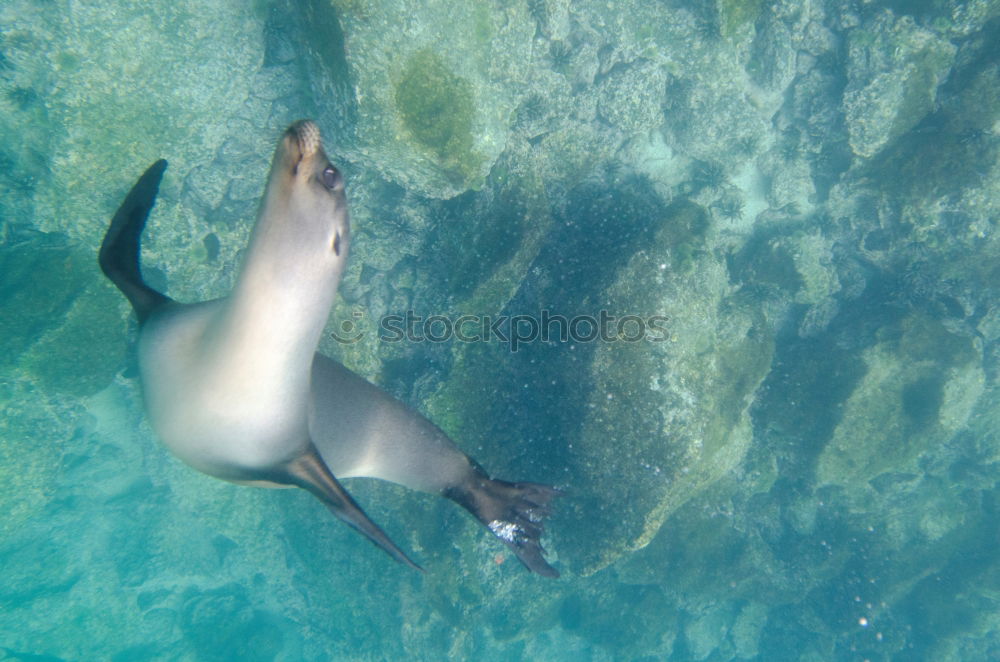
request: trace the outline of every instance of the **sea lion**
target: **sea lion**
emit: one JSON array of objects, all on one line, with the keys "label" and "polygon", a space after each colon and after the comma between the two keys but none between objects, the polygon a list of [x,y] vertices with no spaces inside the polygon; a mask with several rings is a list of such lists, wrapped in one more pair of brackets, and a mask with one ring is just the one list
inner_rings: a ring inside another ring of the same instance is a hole
[{"label": "sea lion", "polygon": [[348,211],[343,178],[325,154],[317,125],[307,120],[291,124],[278,143],[252,235],[233,291],[227,298],[181,305],[146,284],[140,272],[140,239],[167,164],[160,159],[141,176],[111,221],[99,253],[101,270],[127,296],[139,319],[138,364],[147,415],[160,440],[179,458],[202,473],[236,483],[268,487],[302,487],[318,497],[332,512],[400,562],[419,569],[360,508],[335,477],[374,477],[446,496],[466,508],[512,550],[529,570],[553,578],[559,573],[544,560],[540,538],[555,488],[535,483],[510,483],[492,478],[429,420],[316,350],[346,262],[350,240]]}]

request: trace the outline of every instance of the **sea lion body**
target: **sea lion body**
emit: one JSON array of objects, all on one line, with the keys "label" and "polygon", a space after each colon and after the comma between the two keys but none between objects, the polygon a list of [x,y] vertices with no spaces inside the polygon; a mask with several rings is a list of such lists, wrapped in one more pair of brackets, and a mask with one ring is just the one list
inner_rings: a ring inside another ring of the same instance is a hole
[{"label": "sea lion body", "polygon": [[[202,472],[236,482],[258,482],[261,470],[281,465],[303,454],[309,446],[310,366],[346,261],[349,238],[349,220],[343,182],[323,151],[316,126],[310,122],[295,125],[282,137],[275,152],[257,220],[233,292],[227,298],[191,305],[169,303],[151,312],[140,333],[138,359],[147,411],[158,436],[178,457]],[[329,183],[323,181],[323,172],[332,172]]]},{"label": "sea lion body", "polygon": [[[332,471],[340,477],[373,477],[403,485],[412,489],[439,494],[452,486],[461,484],[473,471],[468,457],[457,449],[451,439],[435,425],[380,389],[324,355],[316,354],[313,365],[313,407],[310,426],[316,446]],[[323,406],[328,402],[337,402],[337,407]]]},{"label": "sea lion body", "polygon": [[401,562],[419,569],[365,514],[334,476],[367,476],[392,481],[414,489],[442,494],[466,508],[516,553],[529,570],[551,577],[559,573],[545,562],[540,542],[542,522],[557,491],[544,485],[493,480],[433,423],[328,357],[315,353],[349,252],[349,218],[343,180],[324,152],[316,124],[303,120],[292,125],[278,142],[256,224],[233,291],[227,298],[183,305],[150,288],[142,279],[139,258],[140,238],[167,162],[156,162],[137,182],[112,221],[99,253],[102,270],[129,299],[139,318],[138,362],[147,414],[158,437],[177,457],[201,472],[231,482],[270,487],[300,487],[313,493],[337,516]]},{"label": "sea lion body", "polygon": [[[241,361],[237,350],[213,352],[225,342],[217,340],[219,317],[224,307],[224,299],[188,306],[171,304],[153,313],[139,338],[138,349],[139,368],[148,417],[159,438],[179,458],[201,472],[233,482],[246,483],[250,473],[279,464],[299,455],[308,444],[308,426],[303,424],[307,414],[308,384],[268,380],[278,367],[253,360]],[[299,439],[299,444],[289,443],[289,439]]]}]

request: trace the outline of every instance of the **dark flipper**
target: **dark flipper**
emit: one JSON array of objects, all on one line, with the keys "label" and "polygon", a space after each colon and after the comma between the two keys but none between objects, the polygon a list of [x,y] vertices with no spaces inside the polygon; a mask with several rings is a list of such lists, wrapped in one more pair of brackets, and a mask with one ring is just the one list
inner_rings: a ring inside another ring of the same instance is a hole
[{"label": "dark flipper", "polygon": [[148,168],[135,184],[113,218],[102,243],[99,255],[99,263],[103,272],[126,296],[136,312],[139,322],[143,323],[154,309],[170,301],[169,298],[146,285],[142,278],[140,266],[140,244],[142,231],[154,203],[167,162],[161,159]]},{"label": "dark flipper", "polygon": [[543,556],[545,552],[539,541],[544,531],[542,520],[550,514],[549,502],[562,492],[549,486],[529,482],[511,483],[490,478],[476,465],[476,473],[466,484],[445,490],[444,495],[468,510],[516,554],[519,560],[531,571],[546,577],[559,577],[559,572],[547,563]]},{"label": "dark flipper", "polygon": [[372,522],[351,496],[341,485],[330,471],[314,447],[310,445],[309,451],[294,461],[288,468],[288,482],[307,490],[321,500],[335,516],[365,536],[399,562],[417,570],[423,569],[407,557],[376,524]]}]

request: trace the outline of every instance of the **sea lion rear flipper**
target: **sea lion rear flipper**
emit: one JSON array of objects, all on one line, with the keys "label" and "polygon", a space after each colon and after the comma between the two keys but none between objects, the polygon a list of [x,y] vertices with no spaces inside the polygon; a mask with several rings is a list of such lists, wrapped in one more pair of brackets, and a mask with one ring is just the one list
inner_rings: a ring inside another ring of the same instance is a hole
[{"label": "sea lion rear flipper", "polygon": [[320,499],[335,516],[365,536],[399,562],[417,570],[424,571],[421,567],[408,558],[405,554],[364,512],[334,476],[320,456],[314,446],[310,445],[309,450],[289,465],[288,470],[292,484],[307,490]]},{"label": "sea lion rear flipper", "polygon": [[114,216],[103,240],[99,255],[99,263],[103,272],[126,296],[135,310],[140,323],[144,322],[153,309],[171,300],[166,296],[148,286],[143,280],[140,267],[140,248],[141,236],[149,214],[155,202],[161,180],[167,165],[166,160],[161,159],[148,168],[135,184]]},{"label": "sea lion rear flipper", "polygon": [[531,571],[546,577],[559,577],[559,572],[545,561],[540,539],[544,531],[543,519],[551,513],[548,503],[562,492],[550,486],[528,482],[512,483],[490,478],[476,465],[475,474],[466,484],[445,490],[443,494],[468,510],[498,538],[517,555],[518,559]]}]

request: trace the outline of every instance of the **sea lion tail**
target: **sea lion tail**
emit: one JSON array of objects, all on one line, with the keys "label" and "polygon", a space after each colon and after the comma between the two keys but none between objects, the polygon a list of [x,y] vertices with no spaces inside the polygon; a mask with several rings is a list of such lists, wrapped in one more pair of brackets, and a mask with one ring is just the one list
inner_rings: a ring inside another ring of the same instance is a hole
[{"label": "sea lion tail", "polygon": [[476,465],[473,477],[463,485],[445,490],[443,494],[468,510],[513,552],[527,569],[545,577],[559,578],[559,572],[544,559],[545,551],[540,542],[544,530],[543,521],[551,512],[549,505],[552,499],[562,494],[560,490],[541,484],[526,482],[512,483],[490,478]]},{"label": "sea lion tail", "polygon": [[103,272],[123,293],[129,300],[141,325],[153,310],[170,301],[168,297],[148,286],[143,280],[140,265],[140,248],[141,236],[149,214],[154,204],[162,177],[168,161],[161,159],[148,168],[135,184],[114,216],[100,248],[99,263]]}]

